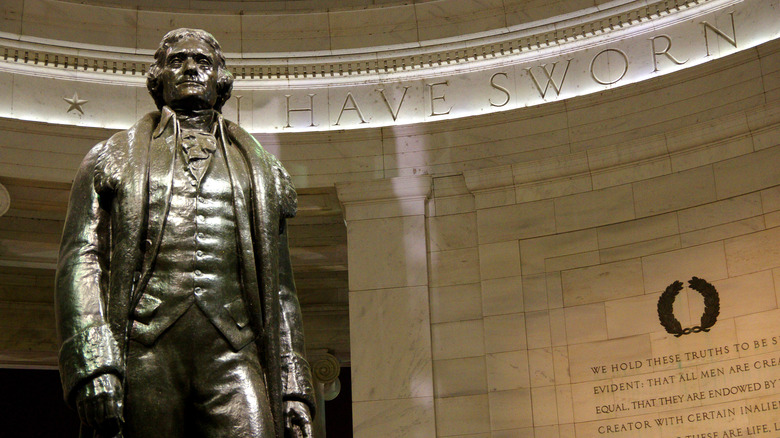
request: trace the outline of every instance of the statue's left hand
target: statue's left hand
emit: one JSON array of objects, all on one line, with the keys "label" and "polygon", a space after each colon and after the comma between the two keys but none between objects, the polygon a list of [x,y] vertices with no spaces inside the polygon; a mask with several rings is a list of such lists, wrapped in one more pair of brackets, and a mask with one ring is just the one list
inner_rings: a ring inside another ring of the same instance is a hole
[{"label": "statue's left hand", "polygon": [[307,405],[299,401],[285,401],[283,406],[285,423],[285,436],[296,438],[313,438],[313,423],[310,411]]}]

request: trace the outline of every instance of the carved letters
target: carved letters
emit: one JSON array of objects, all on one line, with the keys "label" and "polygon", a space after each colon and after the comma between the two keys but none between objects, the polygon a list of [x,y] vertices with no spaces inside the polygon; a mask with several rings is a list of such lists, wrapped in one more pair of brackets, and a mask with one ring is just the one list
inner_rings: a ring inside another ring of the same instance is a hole
[{"label": "carved letters", "polygon": [[[391,83],[369,88],[358,85],[348,87],[345,98],[329,99],[326,104],[332,115],[330,119],[325,111],[315,111],[314,99],[317,93],[309,92],[309,106],[292,106],[291,99],[296,102],[305,101],[305,96],[286,94],[286,121],[283,128],[304,128],[303,119],[299,117],[297,126],[291,119],[291,113],[302,112],[308,113],[308,127],[316,127],[323,124],[340,127],[344,124],[352,126],[375,123],[388,124],[391,119],[394,124],[403,112],[405,119],[446,118],[457,107],[461,116],[465,112],[475,114],[488,111],[536,104],[546,101],[576,96],[583,93],[579,90],[597,91],[598,87],[621,85],[686,64],[695,56],[700,61],[718,51],[716,43],[722,40],[729,46],[736,48],[738,43],[734,11],[722,13],[726,19],[709,18],[713,23],[703,20],[693,24],[701,37],[698,52],[691,52],[690,46],[674,47],[674,38],[667,34],[638,38],[633,46],[606,47],[596,51],[571,52],[565,58],[526,65],[511,66],[485,74],[475,70],[473,78],[468,73],[457,73],[468,80],[455,82],[444,79],[436,81],[421,79],[409,81],[393,93],[385,92]],[[727,20],[730,24],[730,31],[722,24]],[[637,45],[642,46],[642,40],[646,46],[641,50],[636,50]],[[325,91],[329,97],[335,94]]]}]

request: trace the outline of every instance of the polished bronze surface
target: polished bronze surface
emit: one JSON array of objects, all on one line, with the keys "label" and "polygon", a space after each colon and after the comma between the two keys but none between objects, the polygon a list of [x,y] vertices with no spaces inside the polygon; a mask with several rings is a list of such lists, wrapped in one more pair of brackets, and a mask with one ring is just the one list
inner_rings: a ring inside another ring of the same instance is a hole
[{"label": "polished bronze surface", "polygon": [[58,261],[55,304],[60,344],[59,363],[66,400],[77,409],[84,425],[81,436],[123,437],[311,437],[315,402],[310,370],[304,354],[301,314],[290,265],[286,221],[296,215],[297,197],[289,176],[277,159],[263,149],[249,133],[221,116],[220,110],[229,97],[233,82],[218,43],[205,31],[178,28],[164,37],[148,75],[148,87],[160,111],[146,115],[132,127],[95,146],[85,157],[74,180]]}]

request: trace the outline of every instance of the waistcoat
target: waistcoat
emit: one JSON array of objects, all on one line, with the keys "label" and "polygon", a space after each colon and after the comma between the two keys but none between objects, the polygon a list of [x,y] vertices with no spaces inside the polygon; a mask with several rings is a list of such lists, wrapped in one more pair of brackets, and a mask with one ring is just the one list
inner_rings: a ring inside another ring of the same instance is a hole
[{"label": "waistcoat", "polygon": [[[192,305],[196,304],[236,351],[254,340],[242,294],[235,214],[231,181],[222,148],[218,147],[212,156],[208,168],[199,183],[189,171],[186,156],[180,148],[176,151],[169,212],[165,220],[161,243],[151,276],[133,313],[133,327],[131,338],[149,346]],[[245,164],[229,170],[248,186],[248,170]],[[240,188],[248,195],[246,186]]]}]

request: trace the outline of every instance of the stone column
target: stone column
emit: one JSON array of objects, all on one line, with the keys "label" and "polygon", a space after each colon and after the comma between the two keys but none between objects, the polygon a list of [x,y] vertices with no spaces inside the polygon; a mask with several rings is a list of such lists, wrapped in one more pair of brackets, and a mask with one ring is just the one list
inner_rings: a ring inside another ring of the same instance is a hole
[{"label": "stone column", "polygon": [[435,436],[435,416],[434,412],[425,218],[425,204],[431,190],[431,177],[423,176],[336,184],[338,195],[344,207],[348,238],[349,294],[353,410],[354,438],[407,438]]}]

